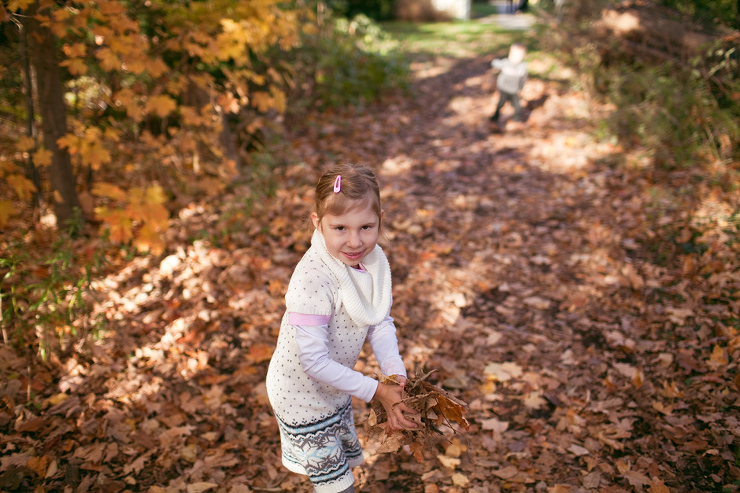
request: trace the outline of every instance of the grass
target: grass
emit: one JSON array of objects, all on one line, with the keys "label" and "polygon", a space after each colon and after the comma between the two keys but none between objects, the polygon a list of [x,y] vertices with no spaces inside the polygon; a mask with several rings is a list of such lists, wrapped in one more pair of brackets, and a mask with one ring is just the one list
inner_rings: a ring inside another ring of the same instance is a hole
[{"label": "grass", "polygon": [[562,64],[553,54],[543,50],[539,43],[542,27],[537,26],[533,18],[531,28],[526,30],[506,28],[501,24],[512,19],[521,23],[522,13],[515,16],[503,15],[497,18],[491,17],[498,13],[496,5],[474,2],[471,9],[471,20],[465,21],[421,23],[399,22],[386,22],[381,25],[384,31],[401,44],[401,50],[410,55],[416,62],[435,63],[434,59],[438,57],[446,57],[458,59],[489,55],[500,57],[506,56],[511,42],[521,42],[527,46],[531,77],[562,82],[570,77],[563,70]]},{"label": "grass", "polygon": [[526,42],[529,38],[524,30],[506,28],[495,22],[482,18],[495,13],[495,6],[484,4],[473,3],[472,20],[462,21],[423,23],[397,22],[388,22],[381,24],[384,30],[402,43],[403,50],[416,55],[447,56],[458,58],[477,56],[489,53],[505,53],[510,43],[517,41]]}]

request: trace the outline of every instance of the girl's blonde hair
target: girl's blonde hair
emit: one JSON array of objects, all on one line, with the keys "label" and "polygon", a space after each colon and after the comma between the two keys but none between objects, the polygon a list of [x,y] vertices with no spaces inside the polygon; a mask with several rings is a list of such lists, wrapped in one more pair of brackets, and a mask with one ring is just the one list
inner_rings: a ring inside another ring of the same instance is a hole
[{"label": "girl's blonde hair", "polygon": [[[368,166],[348,163],[341,163],[333,166],[324,172],[316,185],[314,210],[320,221],[326,214],[337,215],[342,215],[356,208],[370,205],[378,217],[380,223],[382,210],[381,205],[379,186],[373,171]],[[339,191],[335,193],[335,185],[337,181],[337,176],[340,176]]]}]

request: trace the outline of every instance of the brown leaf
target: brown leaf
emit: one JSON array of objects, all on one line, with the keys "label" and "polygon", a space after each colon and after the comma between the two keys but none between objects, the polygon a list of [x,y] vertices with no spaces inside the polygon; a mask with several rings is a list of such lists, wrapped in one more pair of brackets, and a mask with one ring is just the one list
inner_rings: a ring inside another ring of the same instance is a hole
[{"label": "brown leaf", "polygon": [[467,446],[463,444],[456,438],[454,438],[449,446],[445,450],[445,455],[449,457],[454,457],[456,458],[461,456],[463,452],[467,451]]},{"label": "brown leaf", "polygon": [[460,465],[461,461],[459,458],[449,457],[445,455],[439,454],[437,458],[443,466],[449,469],[453,469],[459,465]]},{"label": "brown leaf", "polygon": [[598,488],[600,484],[601,480],[601,473],[598,471],[593,471],[585,476],[584,475],[583,482],[583,487],[591,489]]},{"label": "brown leaf", "polygon": [[712,352],[711,356],[707,362],[707,366],[713,370],[717,370],[721,367],[726,366],[729,362],[729,360],[725,349],[718,345],[715,345]]},{"label": "brown leaf", "polygon": [[250,346],[248,355],[250,359],[257,363],[270,360],[274,351],[274,346],[266,344],[255,344]]},{"label": "brown leaf", "polygon": [[536,410],[540,409],[548,403],[542,396],[543,393],[540,391],[536,391],[528,394],[522,401],[526,408],[532,410]]},{"label": "brown leaf", "polygon": [[118,456],[119,450],[118,444],[114,442],[108,444],[105,451],[105,455],[103,460],[104,464],[109,462]]},{"label": "brown leaf", "polygon": [[218,487],[218,483],[199,482],[187,485],[187,493],[202,493],[211,489]]},{"label": "brown leaf", "polygon": [[48,420],[44,418],[34,418],[27,421],[20,422],[16,423],[15,429],[19,432],[37,432],[48,423]]},{"label": "brown leaf", "polygon": [[389,433],[384,437],[380,447],[378,448],[377,453],[390,453],[397,452],[403,444],[404,439],[404,435],[402,431],[396,430]]},{"label": "brown leaf", "polygon": [[409,444],[409,448],[417,462],[422,463],[424,459],[423,451],[425,447],[423,443],[419,442],[414,442]]},{"label": "brown leaf", "polygon": [[141,472],[150,458],[156,451],[155,450],[151,450],[141,455],[131,462],[124,467],[124,473],[129,474],[132,472],[137,473]]},{"label": "brown leaf", "polygon": [[448,420],[456,422],[464,427],[466,430],[469,429],[469,422],[464,418],[463,414],[466,410],[466,408],[456,402],[454,402],[446,396],[441,395],[438,397],[439,403],[434,408]]},{"label": "brown leaf", "polygon": [[98,442],[87,446],[80,447],[75,450],[74,457],[89,461],[95,464],[99,464],[101,461],[106,448],[106,443],[102,442]]},{"label": "brown leaf", "polygon": [[518,468],[514,466],[508,466],[498,470],[491,471],[492,474],[502,479],[510,479],[516,476],[519,472]]},{"label": "brown leaf", "polygon": [[669,489],[662,480],[655,478],[650,484],[650,493],[670,493]]},{"label": "brown leaf", "polygon": [[465,487],[470,483],[470,481],[467,476],[464,475],[460,473],[454,473],[451,477],[453,484],[464,488]]},{"label": "brown leaf", "polygon": [[565,484],[557,484],[552,487],[547,489],[547,493],[568,493],[572,491],[572,486]]},{"label": "brown leaf", "polygon": [[520,377],[523,373],[522,369],[518,364],[510,362],[503,363],[491,363],[486,366],[484,370],[488,377],[490,379],[503,382]]},{"label": "brown leaf", "polygon": [[29,469],[33,470],[38,476],[42,478],[46,476],[47,469],[49,462],[50,456],[45,455],[41,457],[33,457],[29,459],[26,465]]},{"label": "brown leaf", "polygon": [[650,479],[642,473],[635,471],[631,470],[623,473],[623,475],[629,482],[633,487],[640,487],[651,484]]},{"label": "brown leaf", "polygon": [[5,471],[14,466],[26,466],[29,460],[33,458],[30,454],[24,453],[15,453],[1,457],[0,458],[0,472]]}]

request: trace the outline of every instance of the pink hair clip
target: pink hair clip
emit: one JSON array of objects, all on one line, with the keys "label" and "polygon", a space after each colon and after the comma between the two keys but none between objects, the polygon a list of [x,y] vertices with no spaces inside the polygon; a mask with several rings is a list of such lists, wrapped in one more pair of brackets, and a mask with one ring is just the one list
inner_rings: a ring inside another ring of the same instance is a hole
[{"label": "pink hair clip", "polygon": [[337,176],[334,183],[334,189],[333,187],[334,193],[336,193],[340,192],[341,188],[341,175],[337,175]]}]

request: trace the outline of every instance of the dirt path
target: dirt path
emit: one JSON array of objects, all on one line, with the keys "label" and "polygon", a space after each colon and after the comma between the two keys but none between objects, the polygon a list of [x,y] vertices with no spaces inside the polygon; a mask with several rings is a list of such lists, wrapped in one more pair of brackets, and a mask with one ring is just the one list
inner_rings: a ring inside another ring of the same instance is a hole
[{"label": "dirt path", "polygon": [[[493,109],[490,56],[463,60],[439,59],[418,65],[414,96],[374,106],[361,115],[328,114],[310,117],[289,141],[295,164],[277,171],[279,187],[268,201],[245,188],[216,202],[184,209],[170,235],[171,253],[163,258],[143,258],[99,283],[95,311],[105,323],[107,337],[85,344],[55,369],[35,368],[32,389],[44,396],[36,408],[21,405],[28,381],[12,379],[2,385],[0,491],[147,491],[153,493],[310,491],[307,482],[281,468],[277,430],[267,402],[263,381],[283,310],[283,296],[293,267],[305,249],[310,231],[300,227],[310,204],[310,190],[318,171],[335,160],[363,161],[378,168],[391,243],[386,247],[394,274],[394,310],[405,360],[410,370],[437,369],[436,382],[469,403],[470,431],[430,442],[421,464],[406,452],[376,455],[377,442],[366,443],[367,461],[356,473],[361,492],[609,491],[716,491],[738,479],[735,455],[740,429],[736,415],[727,411],[738,403],[737,385],[729,380],[737,369],[716,353],[718,327],[697,292],[708,286],[648,260],[649,230],[641,184],[613,165],[615,149],[590,137],[600,110],[566,87],[567,71],[529,80],[524,95],[532,111],[528,124],[493,134],[486,119]],[[25,372],[26,361],[0,348],[3,372]],[[371,357],[362,359],[357,368],[369,374],[378,369]],[[368,409],[357,402],[358,421]]]},{"label": "dirt path", "polygon": [[348,121],[331,118],[315,124],[318,131],[296,141],[297,154],[317,159],[356,160],[379,165],[386,210],[392,226],[389,253],[394,272],[394,309],[408,364],[416,370],[439,369],[438,381],[470,403],[473,429],[457,437],[467,450],[461,455],[457,443],[443,442],[425,452],[426,462],[418,465],[408,457],[371,457],[362,477],[368,491],[645,491],[709,491],[731,483],[733,455],[718,436],[720,428],[737,436],[737,420],[719,411],[739,396],[736,391],[717,401],[719,387],[699,391],[700,385],[681,385],[689,375],[717,370],[691,327],[682,327],[693,312],[680,307],[680,290],[658,293],[672,275],[647,261],[640,243],[649,233],[640,183],[610,164],[618,158],[617,150],[592,138],[602,110],[558,81],[531,78],[523,94],[532,113],[526,125],[508,125],[505,134],[492,133],[487,118],[493,110],[490,56],[458,61],[441,59],[417,67],[417,96]]}]

